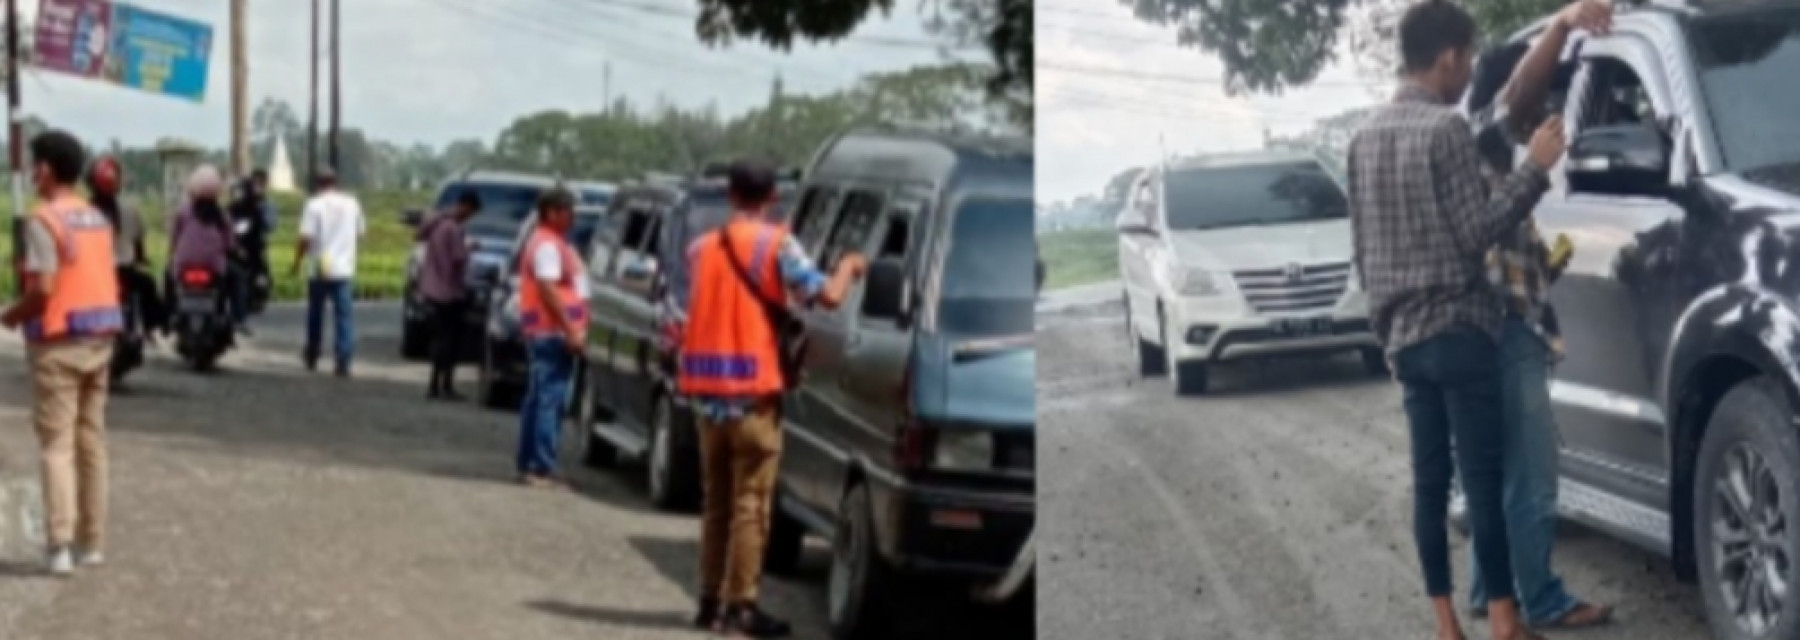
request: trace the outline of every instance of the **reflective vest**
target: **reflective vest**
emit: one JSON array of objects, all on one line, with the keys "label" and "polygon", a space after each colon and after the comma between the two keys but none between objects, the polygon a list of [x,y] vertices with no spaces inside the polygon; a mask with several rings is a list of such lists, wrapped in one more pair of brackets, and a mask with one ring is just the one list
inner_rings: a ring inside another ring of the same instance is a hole
[{"label": "reflective vest", "polygon": [[763,300],[786,304],[786,294],[779,268],[779,253],[787,238],[787,230],[776,225],[758,222],[735,221],[698,239],[690,248],[691,290],[687,324],[683,336],[677,388],[684,394],[720,397],[741,397],[777,394],[783,391],[778,338],[760,302],[734,270],[718,236],[724,234],[745,269],[758,286]]},{"label": "reflective vest", "polygon": [[557,327],[547,312],[547,301],[542,300],[535,280],[534,257],[539,248],[548,243],[557,248],[562,260],[561,278],[551,286],[558,299],[553,303],[562,306],[566,318],[577,328],[585,331],[588,320],[588,309],[580,294],[577,279],[587,276],[578,256],[562,236],[541,226],[534,231],[524,247],[517,270],[521,275],[519,286],[520,320],[522,332],[528,337],[537,337],[558,335]]},{"label": "reflective vest", "polygon": [[58,265],[43,314],[26,322],[24,329],[27,340],[34,342],[109,336],[121,330],[123,321],[113,248],[114,234],[109,220],[83,198],[69,197],[40,205],[32,216],[48,229],[56,243]]}]

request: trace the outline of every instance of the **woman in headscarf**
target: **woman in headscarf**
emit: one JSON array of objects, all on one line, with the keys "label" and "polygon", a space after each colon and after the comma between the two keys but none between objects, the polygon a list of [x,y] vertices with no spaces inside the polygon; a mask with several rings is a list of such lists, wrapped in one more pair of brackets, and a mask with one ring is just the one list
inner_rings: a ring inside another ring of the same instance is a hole
[{"label": "woman in headscarf", "polygon": [[115,259],[122,296],[135,297],[146,335],[152,334],[165,326],[166,314],[155,279],[146,271],[149,261],[145,245],[146,235],[142,217],[136,209],[123,203],[119,197],[123,184],[122,168],[117,159],[111,156],[103,156],[92,162],[87,177],[90,202],[105,215],[113,227]]},{"label": "woman in headscarf", "polygon": [[171,235],[170,264],[176,274],[184,268],[202,267],[209,270],[226,283],[233,318],[242,333],[248,334],[245,318],[245,307],[240,279],[228,266],[229,257],[236,248],[232,223],[221,200],[223,180],[218,170],[210,165],[203,165],[194,171],[187,182],[187,203],[175,220]]}]

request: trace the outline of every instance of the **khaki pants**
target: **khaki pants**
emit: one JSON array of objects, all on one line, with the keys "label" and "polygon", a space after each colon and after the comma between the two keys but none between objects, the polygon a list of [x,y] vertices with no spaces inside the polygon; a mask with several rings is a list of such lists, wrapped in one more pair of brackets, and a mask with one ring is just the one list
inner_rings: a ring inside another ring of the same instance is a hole
[{"label": "khaki pants", "polygon": [[107,505],[107,457],[105,441],[105,413],[109,383],[108,371],[112,348],[110,340],[87,340],[31,345],[28,357],[35,384],[33,422],[40,441],[48,541],[53,548],[75,543],[97,552],[102,548]]},{"label": "khaki pants", "polygon": [[747,409],[742,418],[718,424],[702,419],[700,435],[704,497],[701,542],[702,595],[716,595],[725,603],[753,603],[757,600],[781,447],[779,400],[772,397]]}]

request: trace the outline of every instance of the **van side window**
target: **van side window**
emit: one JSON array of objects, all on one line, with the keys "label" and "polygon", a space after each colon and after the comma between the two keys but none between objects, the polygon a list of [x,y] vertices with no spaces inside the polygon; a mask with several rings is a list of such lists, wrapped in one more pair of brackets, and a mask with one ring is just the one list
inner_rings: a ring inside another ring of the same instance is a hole
[{"label": "van side window", "polygon": [[832,224],[831,215],[839,198],[834,190],[824,187],[812,187],[803,195],[792,224],[792,232],[810,252],[816,252]]},{"label": "van side window", "polygon": [[893,214],[889,217],[884,237],[876,259],[889,258],[903,260],[907,257],[910,240],[910,221],[904,214]]},{"label": "van side window", "polygon": [[645,245],[652,242],[656,216],[653,210],[645,208],[634,208],[625,213],[626,217],[623,223],[623,232],[616,247],[616,254],[612,260],[613,264],[606,270],[607,278],[618,278],[626,266],[649,255],[644,250]]},{"label": "van side window", "polygon": [[873,233],[883,212],[883,200],[880,195],[866,191],[852,191],[845,196],[843,205],[819,257],[819,266],[828,273],[835,268],[837,259],[847,252],[862,251],[868,244],[869,234]]}]

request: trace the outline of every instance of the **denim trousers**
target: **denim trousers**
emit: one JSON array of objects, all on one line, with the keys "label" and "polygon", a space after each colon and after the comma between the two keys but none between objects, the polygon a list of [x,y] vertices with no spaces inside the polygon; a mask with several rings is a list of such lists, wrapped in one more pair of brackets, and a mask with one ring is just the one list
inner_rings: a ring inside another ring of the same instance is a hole
[{"label": "denim trousers", "polygon": [[[1558,620],[1576,608],[1580,603],[1566,592],[1562,581],[1550,568],[1558,518],[1556,510],[1558,495],[1558,438],[1548,390],[1548,375],[1551,363],[1548,345],[1521,319],[1509,318],[1503,331],[1499,360],[1502,382],[1504,516],[1509,537],[1513,574],[1522,611],[1528,623],[1542,624]],[[1471,604],[1485,607],[1485,586],[1479,564],[1475,564],[1471,579]]]},{"label": "denim trousers", "polygon": [[1414,535],[1428,597],[1448,597],[1452,592],[1447,523],[1452,475],[1458,471],[1467,499],[1477,562],[1489,582],[1488,599],[1511,599],[1513,583],[1502,503],[1502,402],[1498,344],[1487,332],[1469,326],[1459,325],[1399,351],[1395,358],[1396,374],[1403,387],[1403,402],[1409,425],[1414,487]]},{"label": "denim trousers", "polygon": [[319,356],[321,347],[325,305],[328,301],[333,306],[333,335],[335,343],[335,358],[338,366],[347,367],[351,361],[354,349],[353,303],[352,282],[346,279],[314,279],[309,282],[306,322],[306,341],[304,353],[309,360]]},{"label": "denim trousers", "polygon": [[570,351],[564,338],[552,336],[531,338],[528,345],[530,362],[528,384],[520,408],[520,433],[515,467],[521,475],[552,475],[556,470],[556,461],[562,420],[575,368],[575,355]]}]

